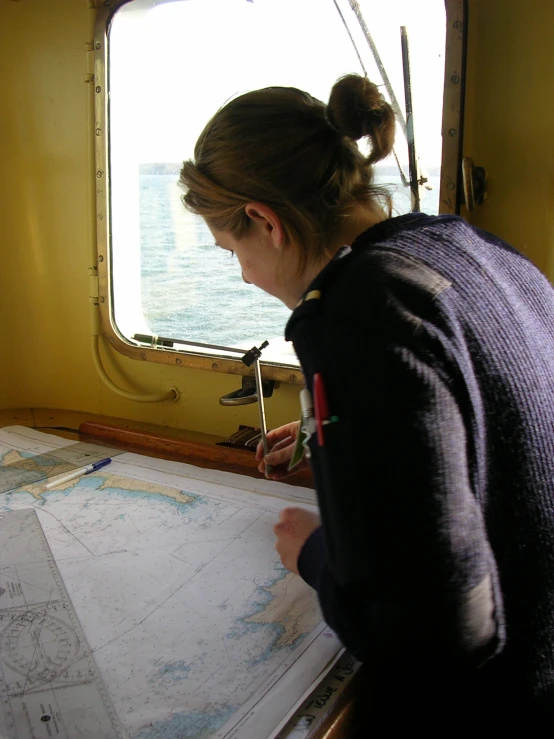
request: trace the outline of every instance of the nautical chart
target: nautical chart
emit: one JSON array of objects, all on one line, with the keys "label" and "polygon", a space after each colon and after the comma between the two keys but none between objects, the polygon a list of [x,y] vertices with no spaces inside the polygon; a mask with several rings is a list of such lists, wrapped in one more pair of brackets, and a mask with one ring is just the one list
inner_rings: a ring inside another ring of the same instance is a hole
[{"label": "nautical chart", "polygon": [[[0,495],[0,513],[33,507],[36,511],[99,672],[126,735],[138,739],[260,739],[276,734],[277,727],[340,652],[338,640],[322,621],[315,594],[303,581],[283,568],[274,549],[272,528],[278,511],[290,501],[310,507],[315,502],[311,490],[125,453],[101,470],[45,492],[43,482],[27,484]],[[31,693],[37,679],[55,684],[74,680],[79,670],[92,669],[79,660],[81,642],[73,625],[53,603],[41,614],[40,631],[47,646],[35,658],[30,646],[40,628],[32,607],[17,615],[19,587],[13,572],[0,587],[0,610],[16,606],[16,618],[0,620],[0,665],[9,680],[27,680],[22,691]],[[21,427],[0,430],[0,468],[45,456],[72,442]],[[36,603],[45,603],[37,594]]]},{"label": "nautical chart", "polygon": [[0,590],[2,606],[0,613],[0,735],[5,739],[28,737],[56,736],[65,739],[80,737],[84,739],[120,739],[124,736],[114,709],[66,591],[34,508],[0,513]]}]

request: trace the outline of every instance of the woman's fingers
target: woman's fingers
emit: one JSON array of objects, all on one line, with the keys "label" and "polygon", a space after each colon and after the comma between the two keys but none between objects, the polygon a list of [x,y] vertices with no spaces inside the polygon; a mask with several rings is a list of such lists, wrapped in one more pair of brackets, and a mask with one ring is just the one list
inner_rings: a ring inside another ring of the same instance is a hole
[{"label": "woman's fingers", "polygon": [[[295,440],[298,434],[299,426],[299,422],[293,422],[271,430],[267,433],[267,440],[268,448],[271,450],[275,449],[277,444],[290,438],[293,442]],[[257,461],[261,461],[264,455],[263,444],[260,440],[257,446],[256,451],[256,457]]]}]

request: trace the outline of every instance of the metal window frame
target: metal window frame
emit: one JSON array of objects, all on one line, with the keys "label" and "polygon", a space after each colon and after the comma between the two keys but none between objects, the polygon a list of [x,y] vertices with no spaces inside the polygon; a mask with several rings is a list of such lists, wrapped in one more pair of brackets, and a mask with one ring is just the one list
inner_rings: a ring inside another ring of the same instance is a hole
[{"label": "metal window frame", "polygon": [[467,25],[467,0],[445,0],[446,19],[445,70],[443,99],[441,177],[440,181],[439,214],[458,214],[463,200],[462,173],[462,152],[466,71]]},{"label": "metal window frame", "polygon": [[[111,20],[119,9],[133,0],[104,0],[99,2],[94,35],[95,155],[96,227],[99,312],[101,331],[109,343],[115,350],[131,359],[161,363],[172,366],[183,367],[248,376],[254,373],[241,362],[219,355],[189,351],[140,346],[123,336],[118,329],[114,319],[111,273],[109,147],[108,132],[108,67],[109,59],[108,36]],[[461,195],[461,154],[463,119],[463,100],[465,73],[466,21],[467,15],[466,0],[445,0],[447,30],[446,37],[442,133],[443,137],[439,213],[458,213]],[[303,383],[303,376],[300,367],[263,362],[263,378],[282,382]]]}]

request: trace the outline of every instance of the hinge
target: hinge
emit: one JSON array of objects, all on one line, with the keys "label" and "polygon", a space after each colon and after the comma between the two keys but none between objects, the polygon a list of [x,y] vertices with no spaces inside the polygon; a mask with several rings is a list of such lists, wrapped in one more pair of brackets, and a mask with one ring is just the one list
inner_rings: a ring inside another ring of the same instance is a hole
[{"label": "hinge", "polygon": [[99,295],[99,284],[98,271],[96,267],[88,267],[89,277],[89,298],[91,303],[97,304]]},{"label": "hinge", "polygon": [[95,62],[94,47],[94,42],[86,42],[85,61],[85,83],[94,83],[94,66]]}]

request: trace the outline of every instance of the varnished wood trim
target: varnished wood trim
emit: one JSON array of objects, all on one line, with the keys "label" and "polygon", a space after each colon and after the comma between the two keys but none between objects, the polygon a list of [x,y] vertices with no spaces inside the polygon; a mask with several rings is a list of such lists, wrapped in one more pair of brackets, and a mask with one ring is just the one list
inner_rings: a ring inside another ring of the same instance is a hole
[{"label": "varnished wood trim", "polygon": [[[177,461],[181,461],[201,467],[221,470],[263,479],[263,475],[258,471],[254,453],[250,451],[196,442],[159,433],[94,422],[84,422],[79,425],[79,433],[92,440],[100,441],[120,448],[124,447],[132,451],[141,451],[152,456],[167,455]],[[313,488],[311,474],[307,469],[285,478],[284,482],[292,485]]]}]

